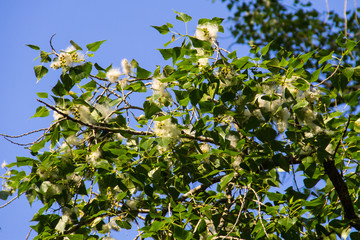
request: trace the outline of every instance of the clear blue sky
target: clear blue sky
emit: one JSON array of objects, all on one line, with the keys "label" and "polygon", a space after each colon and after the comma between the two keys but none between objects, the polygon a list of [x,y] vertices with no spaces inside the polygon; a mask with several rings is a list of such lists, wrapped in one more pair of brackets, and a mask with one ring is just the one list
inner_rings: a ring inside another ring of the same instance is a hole
[{"label": "clear blue sky", "polygon": [[[218,0],[215,4],[210,0],[139,0],[135,1],[109,0],[100,1],[88,0],[64,0],[60,1],[38,0],[3,1],[0,4],[0,16],[1,28],[0,51],[2,56],[0,60],[1,71],[0,106],[1,111],[0,126],[0,133],[15,135],[48,126],[52,118],[37,119],[30,119],[39,105],[36,101],[36,92],[49,92],[57,79],[58,74],[49,69],[49,74],[37,84],[32,67],[40,63],[33,61],[37,56],[37,52],[24,45],[33,44],[49,51],[49,39],[52,34],[56,33],[53,43],[56,49],[66,49],[71,39],[82,46],[98,40],[107,40],[96,54],[96,61],[105,66],[112,64],[119,67],[121,58],[136,59],[142,67],[153,70],[155,65],[164,63],[156,48],[162,48],[164,43],[169,40],[167,36],[160,35],[149,25],[161,25],[167,22],[176,23],[175,16],[172,10],[184,12],[193,17],[193,21],[189,25],[189,33],[193,32],[199,18],[226,17],[230,14],[225,5]],[[30,221],[39,204],[35,204],[31,209],[24,196],[7,207],[0,209],[0,240],[20,240],[25,238],[29,230]],[[16,156],[29,156],[28,152],[24,148],[12,144],[0,138],[0,165],[3,161],[10,162],[14,161]],[[124,231],[112,236],[118,239],[132,239],[138,234],[134,231]],[[231,42],[230,34],[225,32],[219,36],[219,40],[223,47],[227,48]],[[343,5],[341,0],[329,0],[330,9],[342,11]],[[326,9],[324,0],[313,0],[320,9]],[[22,142],[32,142],[36,136],[22,140]],[[349,0],[349,8],[353,8],[353,2]],[[178,30],[183,31],[181,23]],[[4,173],[4,169],[0,169],[0,174]],[[6,202],[0,200],[0,206]]]}]

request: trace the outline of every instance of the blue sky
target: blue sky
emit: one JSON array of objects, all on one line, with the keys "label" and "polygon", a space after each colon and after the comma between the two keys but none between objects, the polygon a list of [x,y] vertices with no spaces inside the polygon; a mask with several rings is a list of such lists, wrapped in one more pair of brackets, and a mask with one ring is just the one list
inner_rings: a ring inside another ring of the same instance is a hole
[{"label": "blue sky", "polygon": [[[153,70],[155,65],[162,65],[164,61],[156,48],[163,48],[163,44],[169,40],[169,36],[161,35],[149,25],[161,25],[167,22],[173,23],[177,22],[173,10],[184,12],[193,17],[193,21],[188,24],[189,33],[194,32],[198,18],[226,17],[230,14],[225,5],[219,1],[213,4],[211,0],[141,0],[133,1],[111,0],[97,1],[91,0],[61,1],[35,0],[29,1],[20,0],[16,1],[0,1],[0,13],[1,31],[0,50],[2,54],[0,61],[1,70],[0,107],[1,111],[0,126],[0,133],[15,135],[48,126],[52,118],[30,119],[39,105],[36,99],[36,92],[49,92],[58,78],[58,74],[49,69],[49,74],[37,84],[32,67],[40,63],[34,60],[37,56],[37,52],[25,46],[27,44],[39,45],[44,50],[49,51],[49,40],[52,34],[56,33],[53,42],[55,49],[65,49],[70,45],[68,41],[73,40],[81,46],[100,40],[107,40],[97,52],[95,59],[90,60],[99,62],[101,66],[113,65],[119,67],[121,59],[125,58],[137,60],[145,69]],[[0,209],[0,240],[25,239],[29,230],[29,222],[39,205],[35,204],[31,209],[24,196],[5,208]],[[21,147],[10,143],[0,138],[0,165],[3,161],[10,162],[14,161],[16,156],[29,156],[28,151]],[[113,236],[118,239],[132,239],[138,234],[134,231],[123,231]],[[231,42],[230,32],[219,35],[219,40],[223,47],[227,48]],[[342,10],[344,1],[329,0],[330,9]],[[326,9],[324,0],[313,0],[320,9]],[[24,143],[36,140],[34,136],[20,141]],[[177,30],[183,31],[183,25],[178,23]],[[353,8],[353,2],[349,1],[349,8]],[[247,48],[241,48],[245,55]],[[0,206],[6,202],[0,200]],[[5,170],[0,168],[1,175]],[[236,46],[232,50],[240,47]]]}]

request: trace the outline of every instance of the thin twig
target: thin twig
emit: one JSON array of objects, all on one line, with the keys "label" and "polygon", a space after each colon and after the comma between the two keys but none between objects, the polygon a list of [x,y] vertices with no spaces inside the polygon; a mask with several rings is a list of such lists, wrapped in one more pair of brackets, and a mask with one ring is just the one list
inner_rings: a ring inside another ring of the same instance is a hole
[{"label": "thin twig", "polygon": [[261,224],[265,234],[268,239],[269,239],[269,237],[266,231],[266,229],[262,221],[261,212],[261,202],[259,197],[257,193],[253,188],[249,187],[250,191],[251,189],[255,195],[256,196],[259,210],[258,217],[259,215],[259,220]]},{"label": "thin twig", "polygon": [[326,4],[327,11],[327,15],[325,21],[326,23],[328,21],[330,14],[329,5],[328,0],[325,0]]},{"label": "thin twig", "polygon": [[342,57],[339,62],[339,63],[334,71],[330,76],[323,80],[319,83],[317,84],[313,86],[316,87],[317,87],[322,84],[328,80],[336,73],[340,66],[343,56]]},{"label": "thin twig", "polygon": [[344,14],[344,33],[346,39],[347,37],[347,0],[344,0],[344,12],[343,10]]},{"label": "thin twig", "polygon": [[13,198],[6,203],[0,206],[0,209],[5,207],[18,198],[23,194],[21,194]]},{"label": "thin twig", "polygon": [[357,13],[357,0],[354,0],[354,6],[355,12],[354,10],[355,20],[356,23],[359,27],[359,23]]},{"label": "thin twig", "polygon": [[347,132],[348,127],[350,123],[350,119],[352,115],[350,114],[349,114],[347,123],[345,127],[342,135],[341,138],[338,143],[334,151],[334,153],[332,157],[332,160],[335,161],[335,158],[339,147],[341,143],[342,143],[345,136]]},{"label": "thin twig", "polygon": [[31,228],[28,233],[25,239],[25,240],[29,240],[27,239],[29,238],[32,231],[32,228]]},{"label": "thin twig", "polygon": [[91,128],[99,130],[103,130],[116,133],[121,132],[121,131],[126,132],[130,134],[137,135],[152,135],[143,131],[138,131],[129,129],[119,128],[111,128],[103,126],[95,125],[83,122],[83,121],[76,119],[60,111],[54,107],[43,101],[39,99],[36,100],[38,101],[46,106],[52,110],[57,112],[64,116],[66,118],[72,121],[88,127]]},{"label": "thin twig", "polygon": [[[243,199],[238,215],[236,220],[232,228],[228,233],[226,236],[227,237],[233,232],[236,227],[237,224],[240,218],[241,214],[242,211],[245,205],[245,202],[248,191],[247,192],[247,187],[244,187],[245,191],[244,196],[242,197]],[[239,197],[241,196],[240,194]]]},{"label": "thin twig", "polygon": [[15,135],[15,136],[3,134],[0,133],[0,137],[1,136],[8,138],[20,138],[34,133],[47,130],[49,128],[43,128],[41,129],[40,129],[29,132],[19,135]]},{"label": "thin twig", "polygon": [[52,44],[52,40],[53,38],[56,34],[56,33],[52,35],[50,39],[50,46],[54,54],[59,57],[59,55],[54,48]]}]

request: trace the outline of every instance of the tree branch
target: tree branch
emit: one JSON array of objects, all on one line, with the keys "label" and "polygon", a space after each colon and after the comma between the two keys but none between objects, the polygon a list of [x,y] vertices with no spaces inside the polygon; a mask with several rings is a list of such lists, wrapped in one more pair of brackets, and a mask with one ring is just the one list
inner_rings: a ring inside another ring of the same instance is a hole
[{"label": "tree branch", "polygon": [[89,124],[79,120],[72,117],[67,114],[60,111],[56,108],[45,102],[41,100],[37,99],[37,101],[38,101],[46,106],[52,110],[55,111],[63,116],[67,119],[72,120],[70,121],[76,122],[80,124],[88,127],[94,129],[101,130],[105,130],[105,131],[117,133],[122,131],[133,135],[152,135],[152,133],[150,133],[143,131],[138,131],[129,129],[119,128],[112,128],[104,126]]},{"label": "tree branch", "polygon": [[344,212],[344,217],[350,221],[350,225],[356,229],[360,231],[360,220],[359,216],[355,212],[355,210],[353,205],[353,201],[349,193],[347,185],[335,165],[335,157],[339,146],[346,134],[350,121],[351,114],[349,115],[347,125],[346,125],[341,138],[337,145],[332,159],[324,159],[323,165],[325,172],[330,179],[335,189],[342,205]]},{"label": "tree branch", "polygon": [[183,201],[188,197],[192,195],[196,194],[205,190],[213,184],[219,182],[223,176],[217,176],[209,180],[209,182],[205,184],[202,184],[192,189],[178,198],[178,201]]}]

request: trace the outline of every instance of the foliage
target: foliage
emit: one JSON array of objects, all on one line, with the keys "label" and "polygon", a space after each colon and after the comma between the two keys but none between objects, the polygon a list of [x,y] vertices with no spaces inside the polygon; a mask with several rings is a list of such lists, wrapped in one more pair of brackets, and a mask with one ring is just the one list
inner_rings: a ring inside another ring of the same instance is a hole
[{"label": "foliage", "polygon": [[[324,49],[338,51],[342,51],[336,43],[340,31],[344,31],[345,37],[359,39],[359,22],[355,11],[347,11],[345,18],[338,14],[333,10],[326,12],[322,12],[312,7],[312,2],[303,0],[292,0],[288,1],[280,0],[221,0],[227,4],[228,9],[232,11],[232,15],[228,18],[233,25],[231,28],[232,35],[236,38],[237,43],[244,43],[256,46],[264,46],[273,41],[271,50],[275,52],[281,49],[285,49],[295,54],[299,54],[316,50]],[[358,60],[351,55],[344,57],[359,64]],[[344,1],[338,1],[337,5],[343,7]],[[358,50],[354,50],[352,54],[358,53]],[[322,1],[323,5],[327,4],[327,1]]]},{"label": "foliage", "polygon": [[[13,194],[25,194],[29,202],[41,201],[43,206],[33,218],[37,239],[110,239],[111,231],[139,227],[138,238],[173,239],[333,239],[341,237],[359,238],[360,225],[358,200],[360,183],[358,176],[360,118],[358,108],[360,91],[353,87],[359,83],[360,72],[357,66],[344,63],[343,59],[356,50],[357,43],[340,35],[336,41],[338,52],[325,49],[298,54],[283,49],[271,58],[268,52],[273,50],[271,43],[263,47],[254,46],[248,56],[239,58],[236,53],[222,49],[216,39],[218,31],[222,32],[222,18],[200,19],[195,36],[176,32],[170,23],[153,27],[162,34],[170,34],[170,39],[160,51],[165,60],[170,60],[169,65],[157,67],[153,73],[143,68],[137,61],[122,60],[122,70],[89,61],[104,42],[100,41],[86,45],[87,51],[73,41],[68,49],[58,52],[51,46],[51,52],[42,51],[35,45],[28,46],[39,51],[42,64],[34,67],[38,81],[48,73],[48,64],[59,72],[60,77],[50,93],[38,93],[40,105],[33,117],[46,117],[53,111],[54,120],[44,133],[30,148],[33,158],[18,157],[16,162],[9,164],[4,188],[0,195],[3,200]],[[186,24],[192,17],[176,11],[176,19]],[[308,61],[316,63],[317,69],[305,67]],[[29,172],[22,167],[31,167]]]}]

